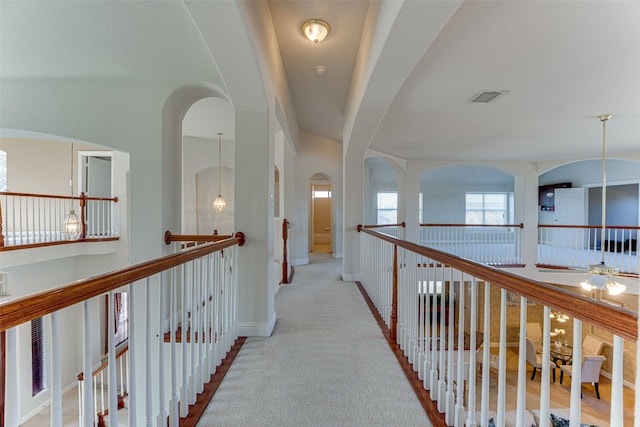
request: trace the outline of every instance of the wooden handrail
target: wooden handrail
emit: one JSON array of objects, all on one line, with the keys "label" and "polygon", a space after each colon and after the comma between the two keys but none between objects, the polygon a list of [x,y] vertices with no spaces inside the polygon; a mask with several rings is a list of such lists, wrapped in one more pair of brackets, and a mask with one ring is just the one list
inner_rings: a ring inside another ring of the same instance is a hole
[{"label": "wooden handrail", "polygon": [[369,234],[397,246],[434,260],[497,286],[525,297],[529,300],[548,306],[571,316],[590,323],[611,333],[634,342],[638,341],[638,313],[589,298],[585,296],[544,283],[525,278],[514,274],[481,264],[440,251],[395,238],[385,234],[370,230],[358,224],[358,231]]},{"label": "wooden handrail", "polygon": [[167,230],[164,235],[164,242],[168,245],[172,242],[217,242],[233,237],[232,235],[218,235],[216,230],[214,230],[214,234],[210,235],[175,235]]},{"label": "wooden handrail", "polygon": [[[538,224],[538,228],[561,228],[584,229],[598,229],[598,230],[602,229],[602,226],[582,225],[569,225],[547,224]],[[640,230],[640,226],[606,226],[606,230]]]},{"label": "wooden handrail", "polygon": [[403,220],[403,222],[396,224],[382,224],[366,225],[360,227],[371,229],[379,228],[396,227],[406,227],[406,224]]},{"label": "wooden handrail", "polygon": [[[444,227],[477,227],[498,228],[517,228],[524,229],[524,223],[516,224],[450,224],[424,223],[420,223],[419,226],[422,227],[439,227],[437,226]],[[366,225],[365,228],[369,228]]]},{"label": "wooden handrail", "polygon": [[11,192],[0,192],[0,196],[11,196],[30,197],[49,198],[56,199],[79,200],[109,201],[118,202],[118,197],[108,198],[87,196],[83,193],[78,196],[48,195],[50,194],[33,193]]},{"label": "wooden handrail", "polygon": [[113,272],[86,279],[21,297],[0,304],[0,332],[32,320],[76,304],[161,272],[192,260],[221,250],[236,245],[243,246],[246,238],[242,232],[238,232],[232,237],[219,242],[206,245],[201,245],[175,254],[162,257]]}]

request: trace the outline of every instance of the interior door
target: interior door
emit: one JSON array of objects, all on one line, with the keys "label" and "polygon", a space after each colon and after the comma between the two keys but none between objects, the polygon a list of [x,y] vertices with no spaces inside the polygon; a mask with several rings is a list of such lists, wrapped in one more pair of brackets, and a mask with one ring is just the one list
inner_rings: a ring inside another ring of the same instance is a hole
[{"label": "interior door", "polygon": [[[95,157],[91,156],[86,158],[86,177],[84,185],[84,190],[87,196],[111,198],[111,161],[110,157]],[[87,236],[100,236],[109,235],[111,228],[111,203],[106,201],[89,201],[87,204]]]}]

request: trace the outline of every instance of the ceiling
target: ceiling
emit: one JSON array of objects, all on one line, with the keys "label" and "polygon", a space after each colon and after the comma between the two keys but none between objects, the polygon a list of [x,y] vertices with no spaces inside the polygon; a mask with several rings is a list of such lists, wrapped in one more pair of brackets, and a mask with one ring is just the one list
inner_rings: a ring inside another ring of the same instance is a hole
[{"label": "ceiling", "polygon": [[[640,149],[640,2],[576,1],[468,1],[462,3],[415,62],[415,66],[390,102],[370,141],[370,148],[404,159],[455,161],[480,160],[550,160],[566,158],[600,156],[602,147],[602,126],[596,115],[614,113],[607,129],[607,148],[610,155]],[[283,0],[269,3],[300,129],[342,142],[346,99],[369,2],[359,1],[333,1]],[[309,18],[324,18],[332,27],[326,40],[316,45],[303,38],[300,25]],[[471,97],[483,90],[500,90],[508,92],[490,104],[469,103]],[[375,68],[389,68],[388,80],[392,82],[394,69],[381,58]],[[320,76],[314,72],[315,65],[327,65],[327,72]],[[402,18],[398,17],[393,26],[403,26]],[[406,37],[405,46],[416,42]],[[368,91],[378,90],[370,85]]]},{"label": "ceiling", "polygon": [[[607,127],[608,155],[640,150],[640,1],[461,1],[433,2],[412,0],[383,2],[363,0],[267,0],[300,130],[343,143],[346,119],[358,111],[370,118],[356,124],[368,147],[397,158],[442,161],[536,161],[601,156],[602,130],[597,114],[614,113]],[[203,32],[202,22],[210,22],[217,3],[196,2],[60,1],[0,1],[0,58],[2,79],[95,78],[206,81],[226,87]],[[316,45],[303,38],[301,23],[313,17],[327,20],[332,28],[326,40]],[[490,104],[475,104],[467,101],[481,90],[503,90],[509,92]],[[365,89],[360,103],[347,107],[350,91],[359,84]],[[205,136],[206,129],[194,126],[193,134]],[[192,114],[209,117],[206,109],[195,109]],[[438,5],[445,5],[451,12],[436,14]],[[366,73],[357,67],[359,56],[366,64]],[[323,64],[327,71],[320,76],[314,69]]]}]

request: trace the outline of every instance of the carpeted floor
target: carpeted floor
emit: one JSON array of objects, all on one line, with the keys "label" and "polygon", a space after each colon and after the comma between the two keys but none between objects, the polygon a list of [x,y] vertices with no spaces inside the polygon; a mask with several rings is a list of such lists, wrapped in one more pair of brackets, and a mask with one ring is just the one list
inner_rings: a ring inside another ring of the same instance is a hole
[{"label": "carpeted floor", "polygon": [[249,338],[240,352],[198,425],[203,426],[406,426],[431,425],[358,290],[353,282],[342,282],[340,278],[340,260],[333,260],[329,255],[313,254],[310,265],[297,267],[294,283],[282,287],[276,297],[277,324],[271,338]]}]

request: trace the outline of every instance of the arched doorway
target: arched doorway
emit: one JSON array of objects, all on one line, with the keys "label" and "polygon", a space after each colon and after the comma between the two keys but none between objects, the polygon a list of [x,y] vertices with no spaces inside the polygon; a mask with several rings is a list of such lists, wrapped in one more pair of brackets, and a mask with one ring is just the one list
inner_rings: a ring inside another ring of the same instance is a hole
[{"label": "arched doorway", "polygon": [[312,176],[310,180],[310,225],[309,229],[310,233],[310,252],[319,253],[333,253],[332,236],[333,238],[333,227],[332,214],[333,210],[332,195],[332,184],[328,177],[321,172]]}]

